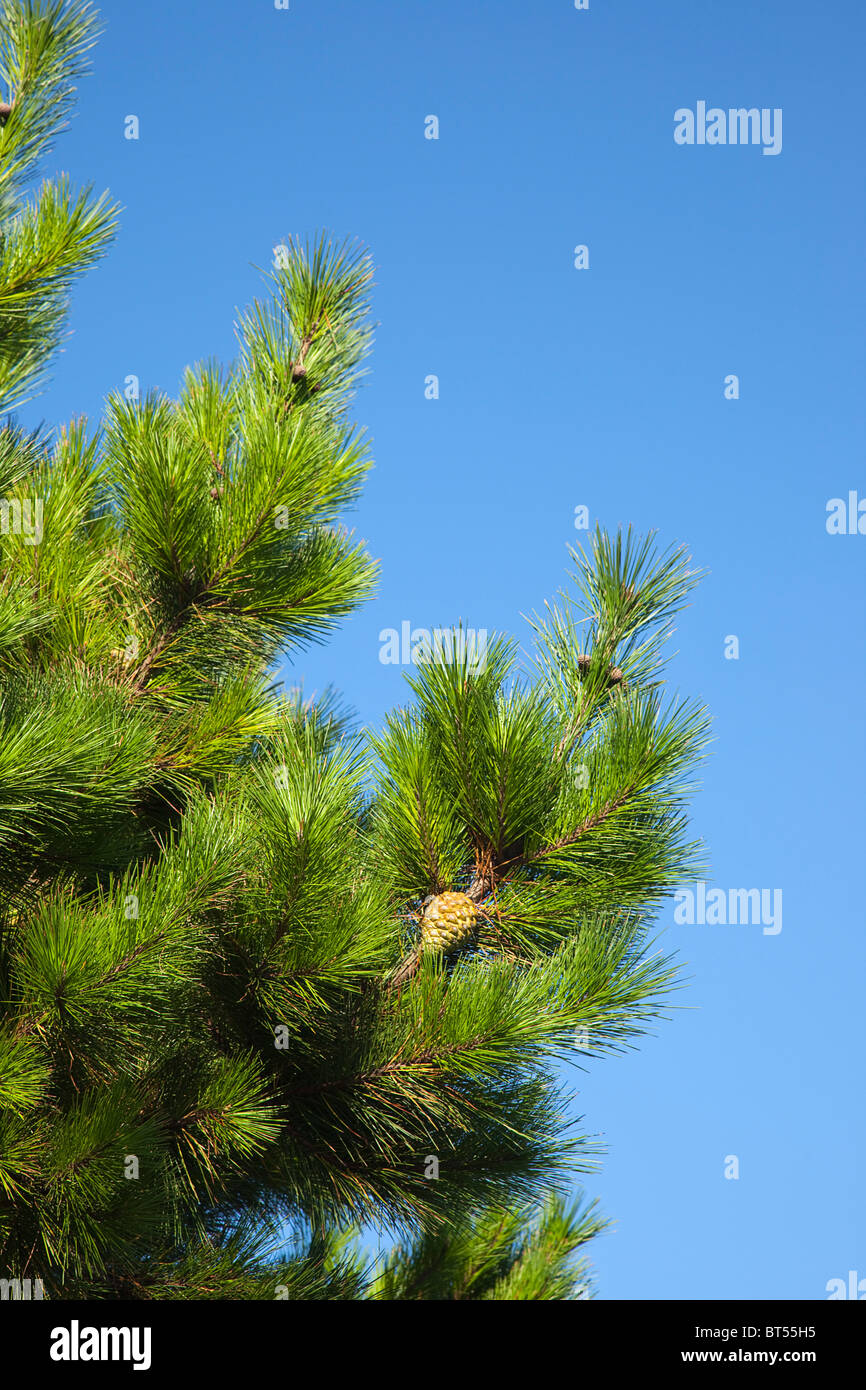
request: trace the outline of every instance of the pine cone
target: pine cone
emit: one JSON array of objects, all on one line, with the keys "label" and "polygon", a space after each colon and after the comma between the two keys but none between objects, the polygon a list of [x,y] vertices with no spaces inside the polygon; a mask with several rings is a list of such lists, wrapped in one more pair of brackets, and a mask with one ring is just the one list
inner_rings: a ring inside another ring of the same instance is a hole
[{"label": "pine cone", "polygon": [[[620,667],[609,666],[607,675],[608,687],[618,685],[623,682],[623,672]],[[590,655],[581,653],[577,656],[576,660],[579,672],[582,676],[586,674],[590,667],[592,659]]]},{"label": "pine cone", "polygon": [[425,909],[421,923],[421,940],[388,979],[388,989],[400,988],[413,977],[420,965],[422,954],[428,953],[455,954],[472,943],[475,933],[476,906],[467,895],[457,892],[446,892],[436,896],[432,896],[425,900]]},{"label": "pine cone", "polygon": [[475,931],[476,906],[468,896],[459,892],[446,892],[433,898],[426,908],[421,925],[421,940],[422,950],[450,954],[465,948],[473,942]]},{"label": "pine cone", "polygon": [[294,381],[304,379],[307,375],[307,368],[299,362],[292,365],[292,380]]},{"label": "pine cone", "polygon": [[12,110],[12,106],[8,103],[4,102],[0,102],[0,126],[4,126]]}]

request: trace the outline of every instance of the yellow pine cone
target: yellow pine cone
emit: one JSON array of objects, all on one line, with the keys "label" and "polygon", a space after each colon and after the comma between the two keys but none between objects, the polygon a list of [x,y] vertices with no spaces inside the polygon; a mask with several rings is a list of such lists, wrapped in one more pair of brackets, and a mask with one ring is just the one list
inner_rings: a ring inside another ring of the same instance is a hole
[{"label": "yellow pine cone", "polygon": [[472,942],[475,932],[476,906],[468,896],[459,892],[445,892],[435,897],[428,904],[421,922],[421,950],[441,952],[449,954],[464,948]]}]

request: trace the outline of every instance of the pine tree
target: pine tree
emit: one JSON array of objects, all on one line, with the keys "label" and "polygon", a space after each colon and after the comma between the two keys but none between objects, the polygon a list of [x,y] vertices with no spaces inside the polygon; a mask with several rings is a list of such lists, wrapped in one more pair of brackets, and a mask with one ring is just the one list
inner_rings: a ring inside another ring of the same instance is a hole
[{"label": "pine tree", "polygon": [[[496,637],[482,655],[460,640],[417,667],[406,704],[377,735],[352,730],[334,699],[312,704],[274,684],[275,663],[325,635],[372,592],[376,566],[340,524],[370,467],[365,441],[346,416],[370,344],[367,253],[321,239],[289,244],[262,299],[239,318],[239,358],[229,370],[210,362],[188,370],[179,398],[111,399],[101,432],[77,420],[49,440],[7,424],[0,432],[0,489],[12,516],[40,503],[40,528],[3,527],[0,626],[0,1271],[42,1280],[48,1297],[171,1299],[551,1299],[588,1297],[592,1283],[582,1250],[602,1224],[594,1209],[565,1203],[565,1188],[599,1160],[597,1146],[570,1118],[570,1099],[557,1066],[626,1047],[657,1018],[676,979],[673,962],[652,948],[653,916],[673,886],[698,868],[683,805],[708,729],[701,709],[664,702],[661,647],[696,578],[681,549],[658,554],[651,539],[596,533],[591,554],[576,554],[575,585],[535,621],[537,664],[523,672],[514,641]],[[374,1271],[352,1236],[366,1224],[397,1235],[393,1253]],[[19,337],[6,380],[32,380],[33,354]]]}]

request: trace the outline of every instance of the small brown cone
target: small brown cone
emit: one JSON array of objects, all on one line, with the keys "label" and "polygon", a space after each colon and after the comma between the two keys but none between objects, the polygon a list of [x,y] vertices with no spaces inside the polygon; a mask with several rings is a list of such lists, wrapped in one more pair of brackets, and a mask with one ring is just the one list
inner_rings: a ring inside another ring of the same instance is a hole
[{"label": "small brown cone", "polygon": [[[623,672],[620,667],[610,666],[607,673],[608,687],[618,685],[624,680]],[[591,664],[592,658],[589,654],[578,653],[576,660],[579,672],[584,675],[588,672]]]}]

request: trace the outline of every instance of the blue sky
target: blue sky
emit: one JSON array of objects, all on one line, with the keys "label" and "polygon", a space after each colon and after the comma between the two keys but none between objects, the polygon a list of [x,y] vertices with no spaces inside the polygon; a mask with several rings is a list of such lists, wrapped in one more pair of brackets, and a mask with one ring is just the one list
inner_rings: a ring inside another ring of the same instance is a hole
[{"label": "blue sky", "polygon": [[[864,973],[864,535],[827,535],[826,502],[866,488],[863,454],[862,56],[866,14],[858,0],[819,4],[798,0],[594,0],[581,12],[568,0],[293,0],[287,12],[267,0],[152,0],[101,5],[106,28],[72,128],[58,144],[56,164],[123,203],[121,233],[107,260],[75,291],[71,336],[46,394],[21,414],[26,423],[100,414],[103,398],[130,374],[174,394],[187,362],[234,355],[233,314],[261,289],[258,272],[284,237],[324,229],[368,243],[376,263],[376,349],[354,414],[369,430],[376,465],[352,523],[383,565],[378,598],[286,674],[312,691],[332,681],[371,725],[405,697],[402,669],[379,662],[380,629],[454,623],[530,636],[523,618],[563,584],[578,504],[605,527],[657,528],[662,544],[683,541],[708,575],[679,624],[671,681],[714,712],[716,745],[694,805],[694,829],[710,846],[712,886],[782,888],[783,927],[676,925],[668,911],[663,946],[681,951],[690,979],[676,1013],[634,1052],[571,1074],[577,1111],[610,1148],[602,1170],[586,1184],[617,1224],[594,1248],[602,1298],[825,1298],[828,1279],[866,1276],[863,1205],[862,996]],[[698,105],[782,109],[783,150],[768,158],[758,146],[677,146],[673,112]],[[140,139],[124,140],[124,117],[139,116]],[[427,375],[440,377],[439,400],[424,399]],[[740,399],[724,399],[727,375],[739,376]],[[439,140],[424,139],[426,116],[439,117]],[[577,244],[589,247],[589,269],[574,269]],[[739,637],[739,660],[724,659],[727,635]],[[740,1178],[724,1179],[726,1156],[738,1156]]]}]

